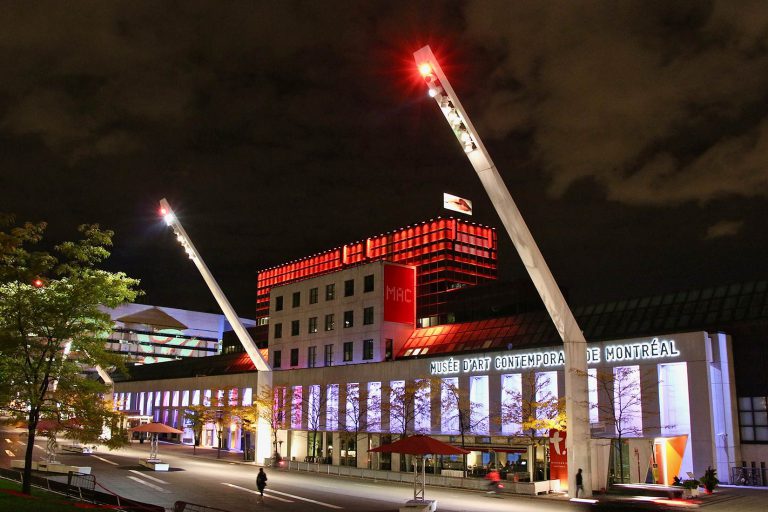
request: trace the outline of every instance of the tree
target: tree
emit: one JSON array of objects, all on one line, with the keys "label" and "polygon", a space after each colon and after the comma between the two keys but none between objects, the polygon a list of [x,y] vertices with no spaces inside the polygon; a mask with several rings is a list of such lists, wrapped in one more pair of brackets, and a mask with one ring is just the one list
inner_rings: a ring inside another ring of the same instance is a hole
[{"label": "tree", "polygon": [[184,410],[183,417],[184,417],[183,424],[191,429],[193,433],[193,454],[196,454],[196,448],[201,442],[203,427],[208,421],[208,416],[207,412],[210,408],[203,405],[191,405]]},{"label": "tree", "polygon": [[[484,433],[488,435],[491,421],[490,414],[486,414],[483,404],[470,400],[470,394],[468,389],[459,387],[457,378],[452,379],[448,378],[440,381],[440,401],[444,424],[448,424],[448,431],[458,433],[460,437],[461,448],[465,448],[467,434]],[[466,471],[467,463],[467,455],[462,455],[463,471]]]},{"label": "tree", "polygon": [[643,412],[642,403],[642,397],[655,391],[659,381],[643,383],[637,366],[628,366],[600,369],[589,376],[596,384],[599,397],[597,404],[590,404],[593,408],[597,409],[599,418],[611,427],[606,435],[615,438],[619,461],[619,474],[621,482],[625,480],[623,447],[625,438],[642,436],[642,418],[647,415]]},{"label": "tree", "polygon": [[266,423],[270,428],[272,433],[274,457],[275,461],[279,460],[280,455],[278,451],[278,441],[277,437],[278,431],[282,426],[285,412],[281,398],[283,393],[284,388],[280,387],[274,387],[264,385],[253,398],[252,405],[240,407],[233,410],[233,414],[240,418],[245,428],[252,432],[256,432],[260,422]]},{"label": "tree", "polygon": [[127,441],[116,414],[104,397],[108,390],[107,386],[88,374],[88,369],[118,367],[123,363],[120,358],[105,351],[105,338],[113,326],[109,315],[99,310],[100,305],[112,308],[136,298],[138,281],[118,272],[114,273],[97,268],[108,257],[113,233],[92,225],[80,226],[81,239],[55,245],[53,254],[40,249],[46,223],[13,225],[12,217],[3,215],[0,235],[0,397],[3,406],[13,418],[25,422],[28,436],[22,491],[29,495],[33,448],[38,424],[42,419],[63,420],[76,418],[80,426],[80,439],[94,439],[106,424],[117,428],[109,439],[100,437],[110,448]]},{"label": "tree", "polygon": [[[390,433],[398,435],[398,440],[418,431],[415,424],[417,418],[430,412],[430,400],[429,396],[432,388],[439,379],[416,379],[411,381],[392,381],[386,392],[383,388],[382,393],[389,392],[389,401],[382,401],[382,417],[389,415],[390,427]],[[407,470],[406,457],[400,456],[400,463],[401,471]]]},{"label": "tree", "polygon": [[566,426],[565,401],[552,392],[552,382],[547,373],[527,373],[521,376],[521,383],[520,390],[507,389],[502,401],[501,416],[503,422],[516,426],[516,431],[510,432],[530,447],[531,454],[529,467],[530,481],[536,480],[535,465],[538,444],[543,437],[547,437],[550,429],[564,430]]}]

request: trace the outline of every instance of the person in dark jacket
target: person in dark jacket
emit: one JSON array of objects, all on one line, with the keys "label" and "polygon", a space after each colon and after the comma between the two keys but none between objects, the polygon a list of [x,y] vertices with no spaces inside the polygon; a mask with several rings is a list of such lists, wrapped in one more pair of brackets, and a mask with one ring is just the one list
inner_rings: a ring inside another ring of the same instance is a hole
[{"label": "person in dark jacket", "polygon": [[267,476],[263,469],[264,468],[260,468],[256,480],[256,485],[259,492],[261,501],[263,501],[263,493],[266,486]]},{"label": "person in dark jacket", "polygon": [[582,468],[579,468],[577,473],[576,476],[576,498],[577,498],[581,495],[583,496],[584,492],[583,481]]}]

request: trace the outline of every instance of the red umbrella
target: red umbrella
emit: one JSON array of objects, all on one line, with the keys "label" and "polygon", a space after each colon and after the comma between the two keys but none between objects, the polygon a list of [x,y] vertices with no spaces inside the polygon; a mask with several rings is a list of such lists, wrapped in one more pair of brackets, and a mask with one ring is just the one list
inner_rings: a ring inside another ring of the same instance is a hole
[{"label": "red umbrella", "polygon": [[140,425],[129,429],[131,431],[136,432],[153,433],[157,434],[161,433],[178,434],[182,434],[183,431],[167,425],[162,423],[153,422]]},{"label": "red umbrella", "polygon": [[150,452],[148,460],[151,461],[159,461],[158,454],[158,434],[162,433],[175,434],[182,434],[183,431],[161,423],[152,422],[152,423],[143,424],[129,429],[130,431],[137,432],[151,433],[152,435],[150,443]]},{"label": "red umbrella", "polygon": [[379,446],[368,451],[372,452],[393,453],[400,453],[414,455],[425,455],[429,454],[448,455],[458,455],[469,454],[470,451],[448,444],[426,435],[420,434],[407,437],[390,444]]},{"label": "red umbrella", "polygon": [[[370,449],[369,452],[393,453],[398,453],[416,455],[417,459],[414,469],[414,501],[420,502],[424,502],[425,472],[425,466],[423,462],[423,456],[428,454],[449,455],[462,455],[470,453],[470,451],[448,444],[423,434],[418,434],[401,439],[393,443]],[[419,461],[422,461],[421,475],[419,475]]]}]

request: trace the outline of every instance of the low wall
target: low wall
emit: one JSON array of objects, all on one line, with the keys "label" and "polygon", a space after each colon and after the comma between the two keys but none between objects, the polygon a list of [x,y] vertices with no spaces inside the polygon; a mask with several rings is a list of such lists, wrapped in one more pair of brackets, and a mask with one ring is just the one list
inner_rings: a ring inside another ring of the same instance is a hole
[{"label": "low wall", "polygon": [[[399,472],[323,464],[294,461],[288,461],[286,468],[291,471],[302,471],[339,476],[405,483],[414,483],[414,472]],[[467,478],[452,476],[445,474],[437,475],[425,474],[425,484],[430,486],[484,490],[488,488],[488,481],[480,478]],[[515,482],[507,481],[503,482],[504,486],[500,491],[506,493],[531,495],[554,492],[560,492],[560,480],[548,480],[535,482]],[[461,470],[455,472],[461,474]]]}]

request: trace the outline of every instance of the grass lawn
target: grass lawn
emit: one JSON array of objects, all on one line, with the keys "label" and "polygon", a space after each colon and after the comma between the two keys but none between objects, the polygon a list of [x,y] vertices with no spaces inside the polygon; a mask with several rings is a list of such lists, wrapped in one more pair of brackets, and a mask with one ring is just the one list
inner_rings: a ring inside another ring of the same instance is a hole
[{"label": "grass lawn", "polygon": [[0,478],[0,511],[29,512],[81,512],[89,509],[106,510],[110,507],[100,507],[86,503],[71,501],[59,495],[42,490],[33,487],[31,496],[21,494],[21,484],[16,482]]}]

